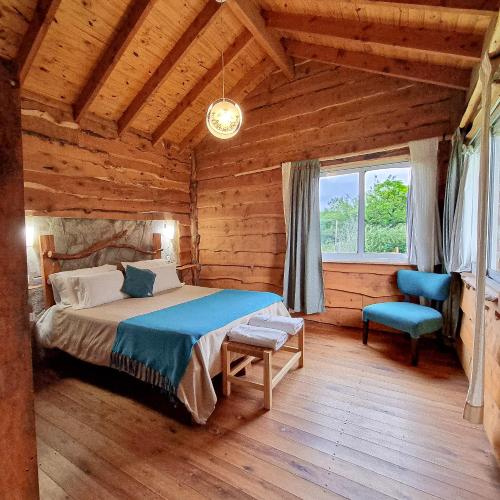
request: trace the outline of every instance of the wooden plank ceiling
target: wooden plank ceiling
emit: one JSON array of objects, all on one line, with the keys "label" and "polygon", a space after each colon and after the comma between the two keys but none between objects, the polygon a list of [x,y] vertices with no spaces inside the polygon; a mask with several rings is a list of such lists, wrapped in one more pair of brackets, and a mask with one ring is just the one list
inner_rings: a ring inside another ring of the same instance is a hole
[{"label": "wooden plank ceiling", "polygon": [[37,96],[71,105],[77,122],[86,116],[109,122],[120,133],[131,127],[156,143],[164,139],[169,143],[192,147],[205,136],[204,117],[207,105],[221,94],[220,52],[225,51],[227,93],[241,100],[271,72],[282,71],[288,80],[294,80],[294,64],[300,60],[314,60],[383,75],[459,89],[468,89],[472,69],[479,60],[484,36],[498,9],[498,0],[272,0],[228,0],[222,6],[214,0],[106,0],[2,0],[0,7],[0,57],[18,60],[20,81],[24,95],[32,98]]}]

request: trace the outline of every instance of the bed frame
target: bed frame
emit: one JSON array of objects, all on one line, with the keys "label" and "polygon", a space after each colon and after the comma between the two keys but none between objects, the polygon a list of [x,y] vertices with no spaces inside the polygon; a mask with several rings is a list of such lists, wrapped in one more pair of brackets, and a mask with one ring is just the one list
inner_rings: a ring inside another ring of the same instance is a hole
[{"label": "bed frame", "polygon": [[127,235],[127,230],[123,230],[109,238],[97,242],[80,252],[72,254],[57,253],[55,249],[55,241],[53,235],[40,235],[39,239],[41,272],[44,289],[45,305],[47,308],[55,304],[52,287],[48,279],[49,275],[61,271],[60,261],[67,260],[75,260],[84,258],[104,249],[109,248],[117,248],[130,249],[146,255],[150,255],[152,259],[161,258],[161,233],[153,233],[152,238],[152,249],[150,250],[140,248],[133,245],[117,242]]}]

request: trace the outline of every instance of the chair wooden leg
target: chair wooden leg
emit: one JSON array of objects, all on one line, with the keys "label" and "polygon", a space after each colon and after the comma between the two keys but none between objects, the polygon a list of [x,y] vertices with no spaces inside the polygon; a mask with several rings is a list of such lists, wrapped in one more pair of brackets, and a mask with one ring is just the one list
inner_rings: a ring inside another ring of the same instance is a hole
[{"label": "chair wooden leg", "polygon": [[222,386],[224,396],[229,396],[231,393],[231,383],[228,379],[228,375],[231,369],[230,364],[230,357],[227,346],[227,342],[223,342],[222,347],[221,353],[222,371],[222,378],[223,378],[222,382],[223,388]]},{"label": "chair wooden leg", "polygon": [[268,351],[264,351],[264,356],[264,407],[266,410],[270,410],[272,406],[272,352]]},{"label": "chair wooden leg", "polygon": [[300,349],[301,355],[299,359],[298,366],[298,368],[302,368],[304,365],[304,357],[305,337],[305,322],[302,328],[298,334],[298,348]]},{"label": "chair wooden leg", "polygon": [[363,322],[363,337],[362,335],[363,344],[367,345],[368,339],[369,321],[367,320]]},{"label": "chair wooden leg", "polygon": [[415,338],[411,337],[411,362],[412,366],[417,366],[418,364],[418,359],[419,355],[418,348],[418,338]]}]

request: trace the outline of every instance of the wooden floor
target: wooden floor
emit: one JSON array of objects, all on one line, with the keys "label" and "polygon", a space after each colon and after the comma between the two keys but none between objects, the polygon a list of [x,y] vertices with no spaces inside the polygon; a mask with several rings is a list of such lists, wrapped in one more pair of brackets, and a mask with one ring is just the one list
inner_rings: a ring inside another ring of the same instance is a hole
[{"label": "wooden floor", "polygon": [[[182,414],[174,415],[161,397],[147,386],[106,369],[97,369],[68,359],[55,362],[38,372],[36,405],[41,499],[188,498],[364,498],[441,498],[454,499],[500,498],[500,478],[483,431],[463,420],[461,415],[467,387],[466,379],[453,353],[437,353],[432,342],[424,344],[419,368],[409,367],[409,339],[390,334],[370,334],[369,346],[362,346],[359,332],[309,324],[306,346],[306,368],[290,373],[274,391],[274,407],[269,413],[261,410],[261,392],[234,387],[231,399],[220,401],[207,426],[193,426],[183,422]],[[128,387],[126,392],[119,392],[125,381]]]}]

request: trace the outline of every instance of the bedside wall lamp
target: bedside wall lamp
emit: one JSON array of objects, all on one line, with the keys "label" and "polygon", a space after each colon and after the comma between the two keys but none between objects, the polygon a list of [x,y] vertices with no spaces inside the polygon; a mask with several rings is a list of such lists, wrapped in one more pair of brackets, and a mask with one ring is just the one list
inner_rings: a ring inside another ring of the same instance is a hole
[{"label": "bedside wall lamp", "polygon": [[29,247],[33,247],[34,241],[34,237],[35,229],[33,225],[31,224],[26,224],[25,229],[26,246]]},{"label": "bedside wall lamp", "polygon": [[163,236],[168,240],[172,240],[174,238],[175,232],[175,221],[172,220],[164,222],[163,226],[162,231]]}]

